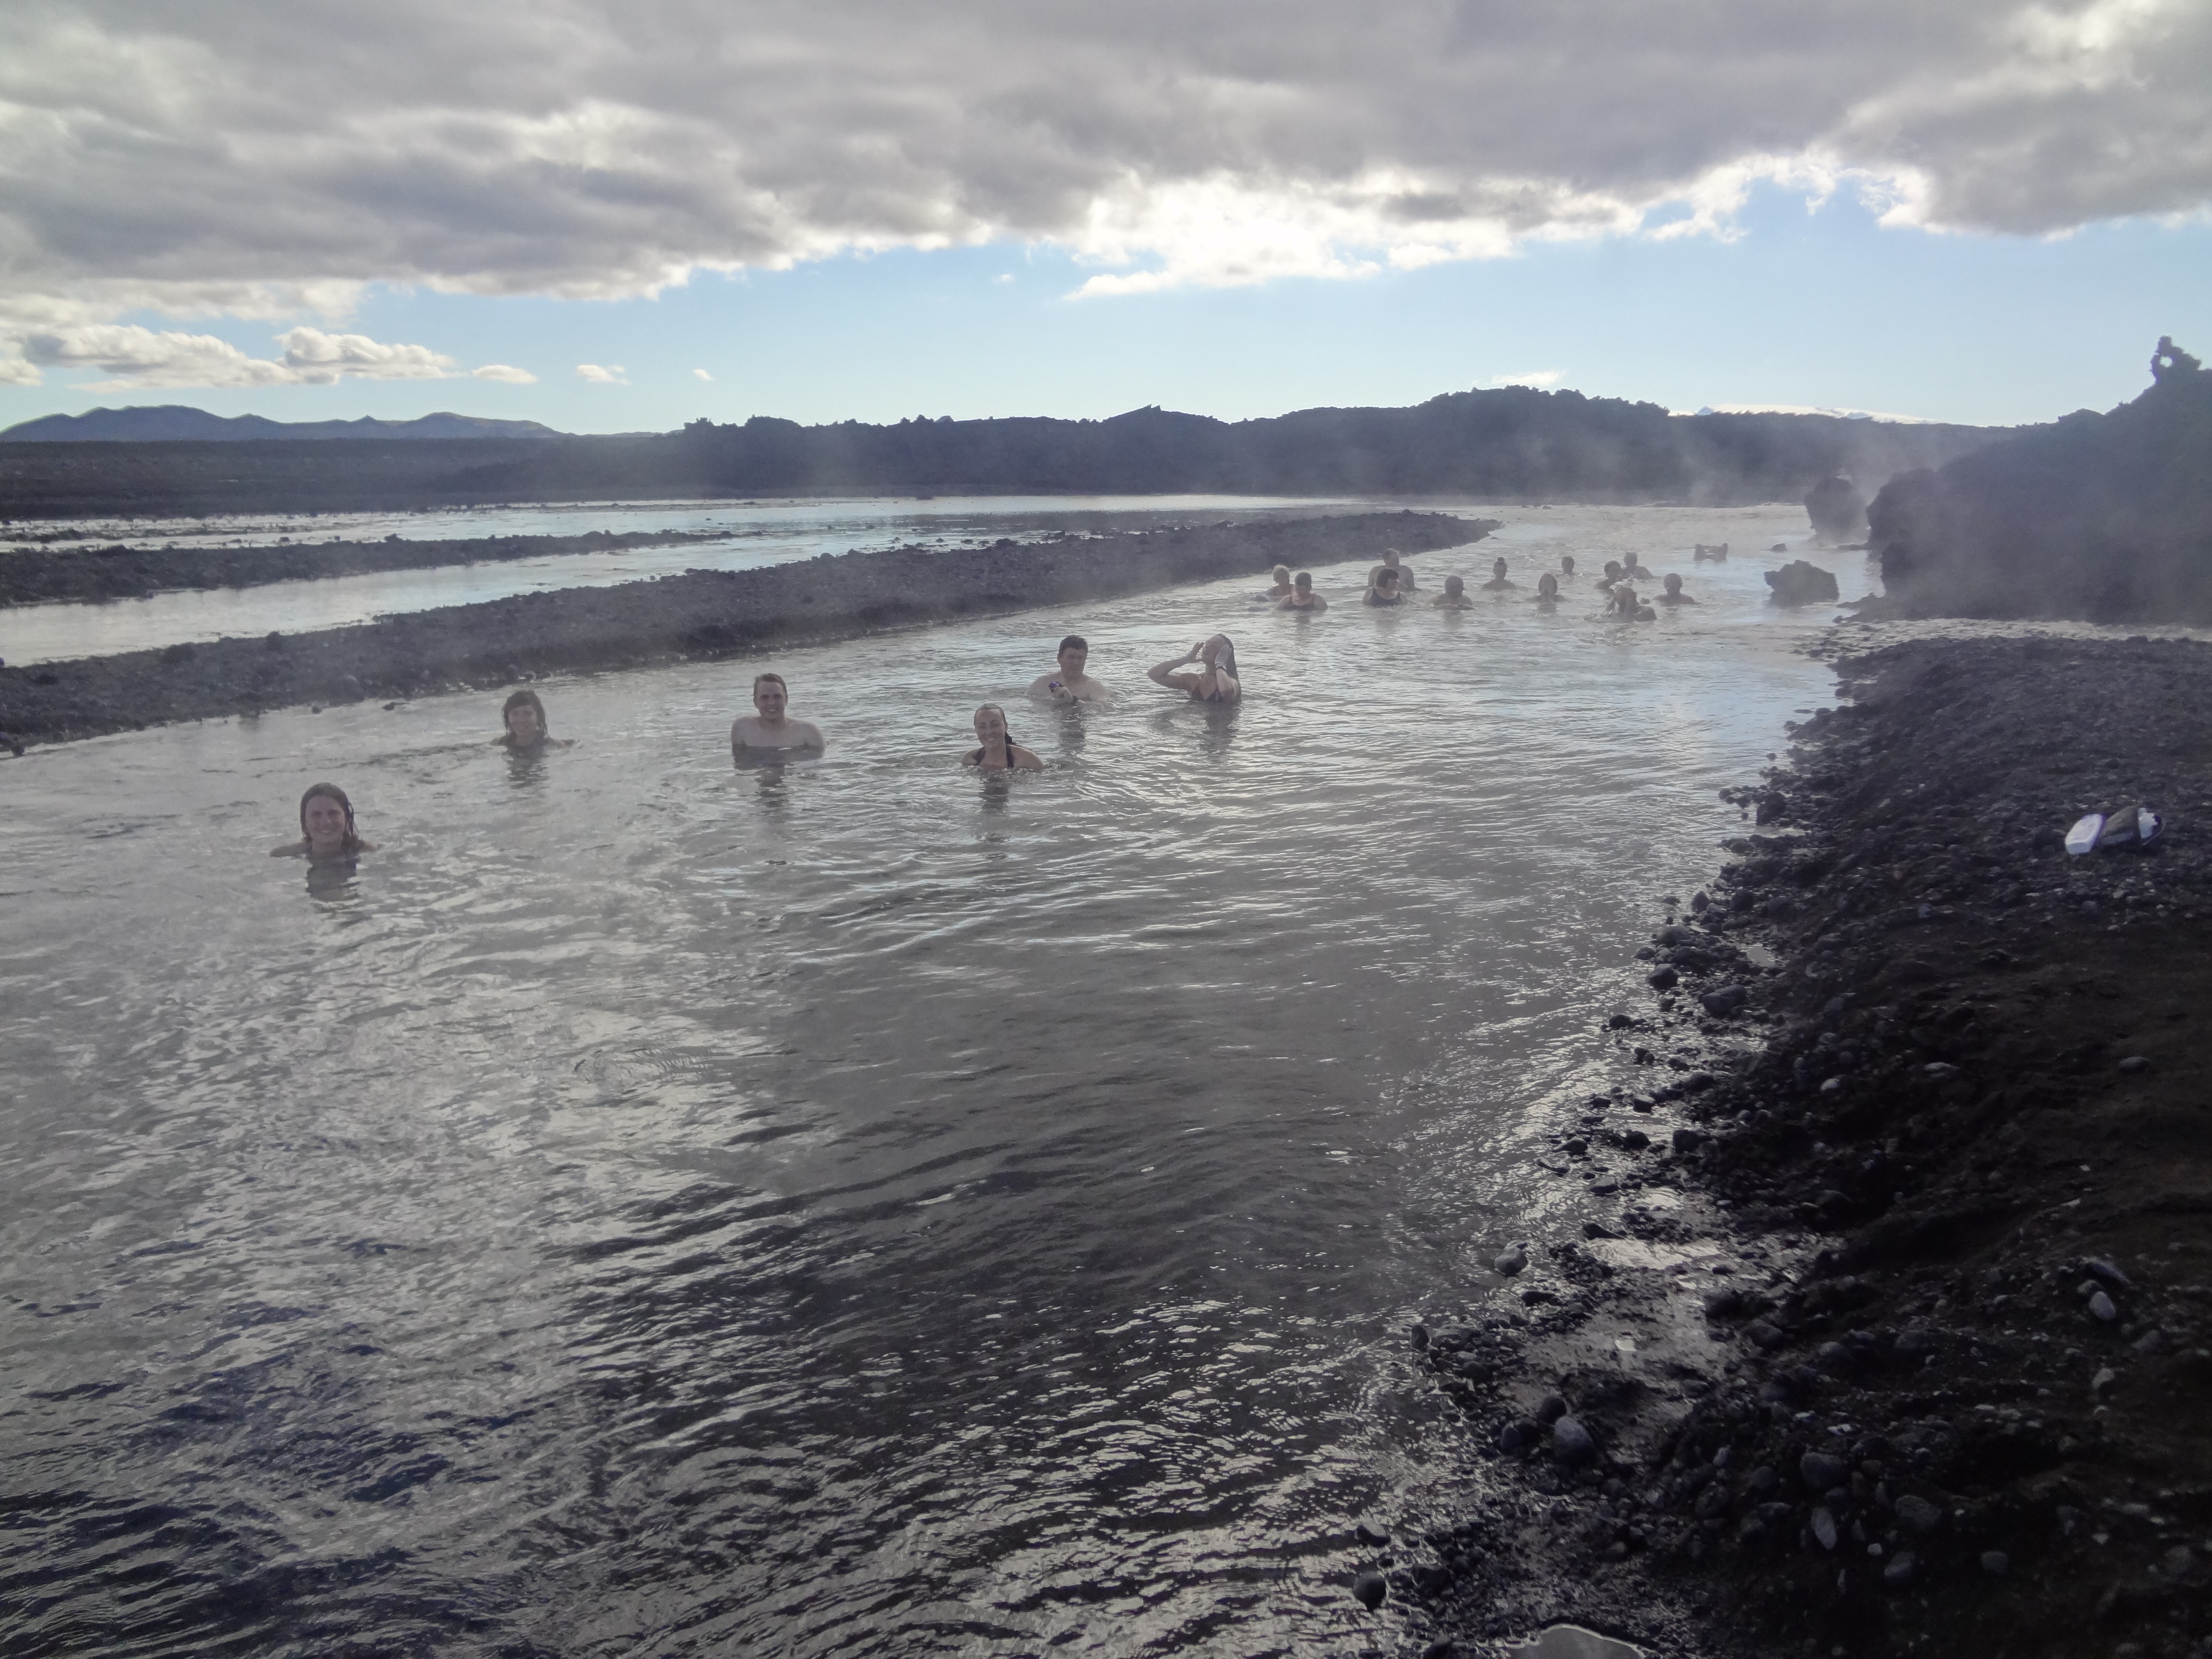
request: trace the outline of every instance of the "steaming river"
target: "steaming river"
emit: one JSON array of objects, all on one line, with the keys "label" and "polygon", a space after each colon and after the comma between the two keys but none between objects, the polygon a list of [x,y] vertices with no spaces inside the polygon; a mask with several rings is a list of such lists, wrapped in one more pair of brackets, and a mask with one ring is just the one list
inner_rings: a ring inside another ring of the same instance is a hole
[{"label": "steaming river", "polygon": [[[856,1655],[1343,1654],[1378,1629],[1345,1592],[1355,1518],[1395,1519],[1461,1440],[1408,1364],[1403,1328],[1492,1293],[1482,1261],[1565,1200],[1534,1138],[1588,1088],[1632,1078],[1594,1030],[1639,988],[1632,952],[1666,893],[1688,896],[1738,822],[1714,790],[1747,779],[1831,677],[1791,649],[1833,613],[1771,611],[1749,548],[1803,534],[1798,510],[1522,509],[1492,543],[1414,562],[1425,589],[1504,552],[1524,584],[1571,550],[1583,570],[1555,616],[1516,596],[1458,617],[1359,609],[1351,565],[1322,571],[1326,618],[1254,613],[1243,581],[796,652],[774,660],[833,748],[781,779],[732,769],[725,739],[754,665],[694,665],[546,685],[554,727],[578,746],[528,763],[495,750],[495,695],[276,714],[43,749],[7,765],[0,1213],[0,1448],[9,1472],[0,1650],[27,1654]],[[379,850],[334,887],[269,857],[308,781],[345,785]],[[1686,574],[1702,605],[1640,627],[1602,623],[1588,577],[1620,548]],[[1141,673],[1218,624],[1236,635],[1249,701],[1227,718],[1179,704]],[[1031,711],[1018,695],[1072,629],[1121,700],[1087,715]],[[958,771],[974,705],[993,697],[1052,769],[1006,786]],[[1735,562],[1692,568],[1689,544],[1729,539]]]}]

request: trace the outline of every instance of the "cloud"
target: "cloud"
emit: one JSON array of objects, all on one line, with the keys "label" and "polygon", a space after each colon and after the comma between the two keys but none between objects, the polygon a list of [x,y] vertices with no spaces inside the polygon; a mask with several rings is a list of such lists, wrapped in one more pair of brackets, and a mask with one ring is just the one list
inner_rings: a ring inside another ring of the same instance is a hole
[{"label": "cloud", "polygon": [[707,371],[702,368],[695,368],[691,372],[695,378],[703,382],[711,382],[714,377]]},{"label": "cloud", "polygon": [[386,344],[358,334],[329,334],[311,327],[295,327],[276,338],[283,354],[276,359],[255,358],[217,336],[150,330],[137,325],[85,324],[24,336],[23,357],[36,368],[95,369],[110,377],[99,385],[115,388],[240,387],[333,383],[342,379],[440,379],[453,373],[453,359],[421,345]]},{"label": "cloud", "polygon": [[521,385],[536,384],[538,377],[525,369],[504,364],[489,364],[471,371],[474,378],[497,382]]},{"label": "cloud", "polygon": [[615,385],[627,385],[626,370],[621,366],[605,366],[586,363],[576,365],[576,374],[586,381],[595,384]]},{"label": "cloud", "polygon": [[1557,385],[1563,377],[1559,370],[1542,369],[1500,375],[1493,378],[1489,384],[1494,386],[1518,386],[1545,388]]},{"label": "cloud", "polygon": [[986,0],[710,5],[701,0],[295,2],[280,27],[235,0],[119,8],[106,0],[46,0],[0,15],[0,337],[106,321],[135,307],[187,315],[337,316],[362,285],[384,282],[489,295],[621,295],[653,292],[702,268],[780,267],[839,252],[1008,240],[1064,247],[1095,266],[1091,297],[1297,276],[1350,280],[1562,238],[1726,236],[1754,186],[1865,197],[1894,225],[2041,235],[2116,216],[2200,213],[2212,198],[2212,12],[2201,0],[1717,0],[1691,8],[1599,0],[1534,6],[1428,0],[1130,1],[1109,9]]},{"label": "cloud", "polygon": [[[1899,413],[1788,404],[1727,404],[1705,406],[1695,411],[1698,415],[1771,413],[1796,415],[1818,415],[1852,420],[1865,420],[1885,423],[1914,424],[1934,423],[1934,418]],[[1669,411],[1679,415],[1685,411]]]},{"label": "cloud", "polygon": [[38,386],[42,384],[42,374],[39,368],[21,357],[0,356],[0,385]]}]

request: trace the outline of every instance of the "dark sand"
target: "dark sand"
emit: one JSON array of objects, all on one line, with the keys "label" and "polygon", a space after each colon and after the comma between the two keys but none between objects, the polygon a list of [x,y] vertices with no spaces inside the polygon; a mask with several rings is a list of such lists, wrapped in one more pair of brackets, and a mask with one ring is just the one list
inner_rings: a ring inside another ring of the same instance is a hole
[{"label": "dark sand", "polygon": [[[2212,650],[2190,642],[2036,641],[1909,644],[1841,665],[1856,703],[1801,729],[1793,760],[1743,797],[1753,817],[1695,924],[1654,936],[1652,998],[1608,1030],[1628,1083],[1560,1121],[1551,1158],[1585,1194],[1486,1304],[1437,1312],[1407,1351],[1407,1378],[1458,1406],[1503,1494],[1376,1552],[1393,1613],[1418,1641],[1484,1641],[1566,1618],[1680,1656],[2177,1656],[2207,1652],[2212,1522],[2212,1096],[2200,1026],[2212,976]],[[2167,815],[2163,850],[2069,859],[2057,838],[2078,814],[2142,801]],[[1690,1257],[1656,1270],[1626,1255],[1671,1243]]]},{"label": "dark sand", "polygon": [[526,595],[307,634],[220,641],[0,671],[0,740],[17,744],[73,739],[173,721],[259,712],[281,707],[386,699],[462,687],[492,688],[549,675],[715,657],[1036,606],[1115,599],[1168,586],[1264,572],[1278,562],[1299,568],[1377,558],[1387,546],[1415,555],[1480,540],[1494,523],[1411,512],[1219,524],[946,550],[912,547],[837,555],[742,572],[702,572],[614,586]]},{"label": "dark sand", "polygon": [[90,602],[145,597],[159,592],[250,586],[286,581],[732,539],[723,532],[660,532],[614,533],[598,532],[573,536],[534,535],[422,541],[392,537],[375,542],[341,541],[232,548],[49,547],[29,552],[0,554],[0,607],[46,602]]}]

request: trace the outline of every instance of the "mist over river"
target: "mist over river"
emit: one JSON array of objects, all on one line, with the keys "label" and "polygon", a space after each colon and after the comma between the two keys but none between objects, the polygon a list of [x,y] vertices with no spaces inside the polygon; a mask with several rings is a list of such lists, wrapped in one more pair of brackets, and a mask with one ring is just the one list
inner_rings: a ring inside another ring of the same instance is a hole
[{"label": "mist over river", "polygon": [[[1419,1509],[1465,1436],[1409,1361],[1404,1328],[1492,1297],[1491,1254],[1534,1232],[1573,1184],[1537,1164],[1537,1133],[1591,1089],[1635,1078],[1596,1028],[1641,987],[1632,953],[1668,895],[1689,896],[1739,822],[1715,790],[1748,780],[1832,680],[1796,648],[1834,614],[1769,608],[1757,549],[1806,533],[1801,509],[1515,508],[1489,541],[1413,562],[1426,595],[1506,556],[1522,590],[1459,615],[1362,610],[1353,565],[1317,571],[1326,617],[1259,611],[1244,580],[736,660],[541,684],[562,750],[527,761],[496,750],[498,693],[287,713],[40,749],[9,764],[0,1017],[0,1447],[9,1474],[0,1644],[9,1654],[884,1655],[1346,1654],[1378,1628],[1346,1593],[1352,1522]],[[726,736],[756,668],[774,666],[831,749],[779,775],[732,769]],[[267,856],[315,779],[343,784],[379,850],[336,882]],[[1182,704],[1142,674],[1218,626],[1234,635],[1248,698],[1226,716]],[[1622,550],[1685,575],[1700,603],[1644,625],[1606,623],[1590,578]],[[1019,699],[1066,631],[1085,634],[1111,709],[1041,712]],[[993,699],[1050,769],[1007,784],[961,773],[974,707]],[[1554,614],[1529,596],[1564,551],[1581,565]],[[1863,592],[1863,555],[1814,556]],[[1729,564],[1692,565],[1691,544],[1725,540]]]}]

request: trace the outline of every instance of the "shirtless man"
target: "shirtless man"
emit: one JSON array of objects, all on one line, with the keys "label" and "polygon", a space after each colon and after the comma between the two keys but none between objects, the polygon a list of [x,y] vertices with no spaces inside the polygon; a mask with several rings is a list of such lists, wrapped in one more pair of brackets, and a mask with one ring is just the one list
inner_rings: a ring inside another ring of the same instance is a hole
[{"label": "shirtless man", "polygon": [[1637,556],[1632,552],[1623,566],[1622,573],[1625,579],[1634,580],[1656,580],[1651,571],[1642,566]]},{"label": "shirtless man", "polygon": [[1397,589],[1401,596],[1414,592],[1418,586],[1411,568],[1401,564],[1401,556],[1397,549],[1387,549],[1382,556],[1382,567],[1395,573]]},{"label": "shirtless man", "polygon": [[1084,703],[1103,705],[1113,702],[1112,690],[1086,673],[1087,642],[1082,636],[1070,635],[1062,639],[1058,650],[1059,672],[1039,677],[1028,689],[1027,696],[1032,700],[1065,704]]},{"label": "shirtless man", "polygon": [[1663,591],[1657,598],[1657,603],[1667,605],[1693,605],[1698,601],[1683,592],[1683,580],[1679,574],[1669,573],[1663,579]]},{"label": "shirtless man", "polygon": [[1484,585],[1485,591],[1501,592],[1516,588],[1518,585],[1511,581],[1508,575],[1508,565],[1506,560],[1501,557],[1494,561],[1492,580]]},{"label": "shirtless man", "polygon": [[757,714],[740,717],[733,723],[730,735],[734,758],[740,761],[793,752],[821,753],[827,747],[820,728],[809,721],[787,717],[788,689],[781,674],[765,672],[757,676],[751,691]]},{"label": "shirtless man", "polygon": [[1445,577],[1443,592],[1431,602],[1432,608],[1446,610],[1462,610],[1470,608],[1471,603],[1465,595],[1463,578],[1455,574]]}]

